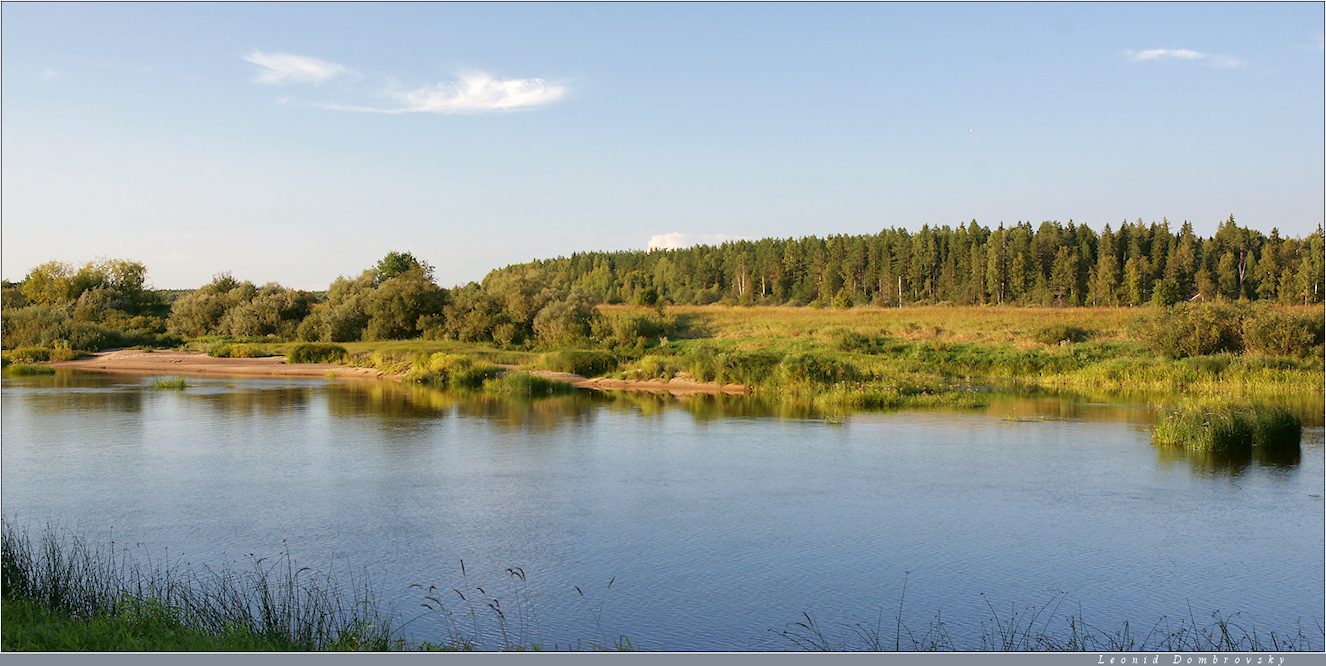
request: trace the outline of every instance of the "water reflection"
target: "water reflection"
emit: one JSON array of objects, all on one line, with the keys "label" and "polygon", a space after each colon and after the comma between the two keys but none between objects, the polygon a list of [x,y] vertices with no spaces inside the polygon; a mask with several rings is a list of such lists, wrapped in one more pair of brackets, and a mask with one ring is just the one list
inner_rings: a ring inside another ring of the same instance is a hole
[{"label": "water reflection", "polygon": [[19,377],[3,377],[4,386],[24,387],[22,399],[26,408],[45,414],[62,414],[71,410],[108,410],[126,413],[138,413],[142,411],[145,397],[143,391],[123,389],[139,386],[144,382],[141,378],[77,372],[69,370],[57,370],[54,374]]},{"label": "water reflection", "polygon": [[[728,419],[842,419],[816,409],[813,405],[735,395],[579,391],[550,397],[499,396],[478,392],[448,391],[425,386],[387,382],[324,382],[320,381],[195,379],[182,391],[155,391],[152,378],[61,370],[52,375],[4,378],[5,388],[22,386],[23,392],[6,391],[8,399],[20,399],[25,408],[42,415],[57,415],[71,411],[98,410],[141,415],[147,402],[177,399],[228,417],[262,416],[275,418],[324,406],[330,415],[340,417],[384,417],[365,421],[397,437],[405,429],[425,429],[437,420],[455,416],[481,419],[496,426],[539,433],[575,425],[589,425],[602,413],[655,416],[681,409],[697,422],[713,422]],[[1032,390],[1017,392],[990,392],[988,407],[961,413],[990,415],[1007,421],[1086,420],[1121,422],[1146,427],[1154,423],[1159,412],[1147,406],[1156,396],[1126,395],[1095,395],[1069,391]],[[1302,452],[1270,452],[1259,450],[1240,456],[1192,452],[1162,446],[1155,454],[1162,465],[1185,464],[1202,474],[1243,475],[1252,465],[1276,469],[1291,469],[1301,464]],[[1286,403],[1303,417],[1305,429],[1321,427],[1321,396],[1302,396]]]},{"label": "water reflection", "polygon": [[288,386],[270,387],[241,385],[237,387],[214,387],[208,386],[206,390],[186,390],[180,393],[183,399],[202,405],[218,414],[250,416],[256,415],[275,416],[307,409],[314,396],[314,388],[310,386]]},{"label": "water reflection", "polygon": [[1302,460],[1302,452],[1298,449],[1290,451],[1272,451],[1259,448],[1239,454],[1191,451],[1180,447],[1164,446],[1156,446],[1158,461],[1165,466],[1187,462],[1193,471],[1209,475],[1219,475],[1240,476],[1247,472],[1254,464],[1261,467],[1284,469],[1296,468]]}]

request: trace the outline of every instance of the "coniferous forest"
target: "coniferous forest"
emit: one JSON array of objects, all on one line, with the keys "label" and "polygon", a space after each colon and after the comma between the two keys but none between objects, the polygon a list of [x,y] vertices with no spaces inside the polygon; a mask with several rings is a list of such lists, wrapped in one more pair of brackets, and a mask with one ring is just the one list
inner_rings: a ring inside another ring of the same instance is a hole
[{"label": "coniferous forest", "polygon": [[1284,304],[1308,304],[1322,301],[1323,249],[1321,229],[1305,238],[1284,238],[1273,228],[1268,235],[1238,225],[1231,215],[1212,238],[1197,237],[1188,221],[1173,231],[1167,221],[1146,225],[1141,220],[1096,232],[1087,226],[1046,221],[1035,227],[1026,222],[991,229],[973,222],[954,228],[925,226],[915,233],[894,228],[872,235],[767,239],[670,250],[583,253],[508,267],[489,276],[539,269],[556,286],[577,286],[601,302],[638,302],[655,298],[676,304],[751,303],[837,306],[951,303],[957,305],[1004,304],[1047,306],[1125,306],[1193,300],[1267,300]]}]

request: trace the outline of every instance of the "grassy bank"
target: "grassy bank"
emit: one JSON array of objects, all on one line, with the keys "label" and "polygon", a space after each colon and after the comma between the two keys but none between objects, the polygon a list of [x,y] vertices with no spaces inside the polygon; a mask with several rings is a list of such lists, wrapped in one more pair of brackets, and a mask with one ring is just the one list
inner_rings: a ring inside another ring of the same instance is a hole
[{"label": "grassy bank", "polygon": [[349,597],[330,579],[295,565],[288,554],[272,563],[258,559],[249,571],[184,570],[171,563],[141,563],[110,547],[93,547],[79,536],[48,529],[37,541],[7,522],[3,527],[3,650],[245,650],[377,650],[438,647],[433,645],[407,646],[391,616],[379,612],[371,591],[364,589]]},{"label": "grassy bank", "polygon": [[823,308],[788,307],[672,306],[663,314],[629,306],[598,306],[600,330],[586,338],[564,338],[555,344],[530,341],[517,345],[424,339],[311,344],[240,339],[202,338],[189,343],[194,348],[229,356],[287,355],[291,362],[334,362],[375,369],[425,385],[476,390],[508,369],[551,371],[634,380],[679,380],[745,385],[763,400],[807,404],[829,411],[937,406],[963,408],[984,406],[990,390],[1021,388],[1145,394],[1183,401],[1219,397],[1273,403],[1324,394],[1321,308],[1211,304],[1165,308],[885,307]]}]

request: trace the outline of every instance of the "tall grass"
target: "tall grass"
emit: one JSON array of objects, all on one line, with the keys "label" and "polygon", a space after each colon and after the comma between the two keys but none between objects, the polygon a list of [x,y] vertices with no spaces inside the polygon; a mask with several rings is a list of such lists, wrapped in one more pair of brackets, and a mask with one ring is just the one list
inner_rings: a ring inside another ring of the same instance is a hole
[{"label": "tall grass", "polygon": [[[156,618],[157,626],[171,625],[213,637],[242,637],[246,644],[281,650],[376,650],[399,649],[405,645],[391,616],[379,612],[372,591],[365,586],[350,596],[332,579],[295,564],[288,552],[273,560],[256,559],[248,571],[202,569],[197,572],[169,562],[148,560],[144,563],[114,548],[91,547],[82,537],[49,527],[35,543],[26,532],[6,521],[0,533],[4,603],[33,604],[69,621],[109,620],[119,629]],[[8,643],[14,630],[6,617],[5,639]],[[172,649],[168,645],[149,649]]]},{"label": "tall grass", "polygon": [[187,388],[187,381],[182,377],[169,377],[167,378],[158,378],[154,380],[153,387],[158,390],[182,390]]},{"label": "tall grass", "polygon": [[1079,606],[1078,614],[1062,613],[1063,594],[1038,607],[1010,605],[1006,613],[1001,611],[982,593],[989,615],[980,622],[980,635],[972,639],[972,644],[960,644],[952,638],[940,612],[923,630],[913,630],[903,618],[903,601],[887,625],[882,607],[874,623],[843,624],[838,631],[824,625],[807,612],[781,632],[773,630],[795,648],[806,651],[937,652],[962,651],[1011,652],[1319,652],[1326,641],[1326,633],[1318,620],[1315,632],[1300,625],[1289,632],[1259,629],[1236,614],[1228,615],[1215,610],[1200,622],[1190,608],[1187,618],[1160,617],[1152,626],[1137,628],[1125,620],[1117,629],[1107,630],[1087,621]]},{"label": "tall grass", "polygon": [[1152,439],[1155,444],[1181,447],[1193,452],[1243,456],[1251,454],[1254,448],[1276,453],[1293,453],[1300,450],[1301,420],[1286,408],[1222,401],[1213,401],[1184,405],[1165,414],[1153,428]]},{"label": "tall grass", "polygon": [[14,363],[5,367],[4,372],[11,376],[28,376],[47,375],[54,374],[55,369],[47,366],[24,363]]}]

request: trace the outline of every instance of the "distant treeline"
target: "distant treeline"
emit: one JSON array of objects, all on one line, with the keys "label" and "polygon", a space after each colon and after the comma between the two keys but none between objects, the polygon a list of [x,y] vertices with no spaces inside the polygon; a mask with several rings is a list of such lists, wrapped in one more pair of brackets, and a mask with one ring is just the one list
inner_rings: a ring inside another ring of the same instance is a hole
[{"label": "distant treeline", "polygon": [[640,313],[603,316],[594,307],[597,303],[665,304],[801,305],[841,307],[870,304],[890,307],[919,304],[1075,306],[1168,305],[1183,301],[1267,301],[1285,304],[1322,303],[1324,250],[1322,228],[1305,238],[1282,238],[1239,227],[1231,216],[1209,240],[1196,236],[1187,222],[1174,234],[1167,223],[1123,223],[1117,231],[1047,221],[1034,229],[1028,222],[992,230],[973,223],[956,228],[923,226],[917,233],[891,228],[874,235],[744,241],[671,250],[584,253],[495,269],[480,282],[443,290],[434,281],[432,267],[407,252],[392,252],[356,277],[338,277],[323,295],[290,289],[273,282],[260,287],[224,272],[199,289],[184,293],[147,290],[143,264],[111,259],[78,267],[53,260],[32,270],[22,282],[3,284],[3,348],[40,347],[48,357],[129,344],[166,346],[205,336],[334,342],[426,338],[495,343],[501,347],[590,344],[624,348],[667,333],[674,322]]},{"label": "distant treeline", "polygon": [[891,228],[872,235],[763,239],[671,250],[581,253],[504,268],[487,277],[530,271],[543,272],[553,286],[579,287],[593,299],[610,303],[660,301],[681,304],[771,304],[851,306],[947,303],[963,305],[1002,304],[1049,306],[1099,306],[1169,304],[1182,300],[1267,300],[1290,305],[1322,302],[1323,241],[1321,228],[1306,238],[1281,238],[1275,229],[1268,235],[1238,226],[1231,215],[1211,239],[1198,237],[1186,221],[1175,234],[1167,221],[1145,225],[1141,220],[1097,233],[1088,227],[1047,221],[1034,228],[1029,222],[991,230],[973,222],[953,228],[925,226],[915,233]]}]

